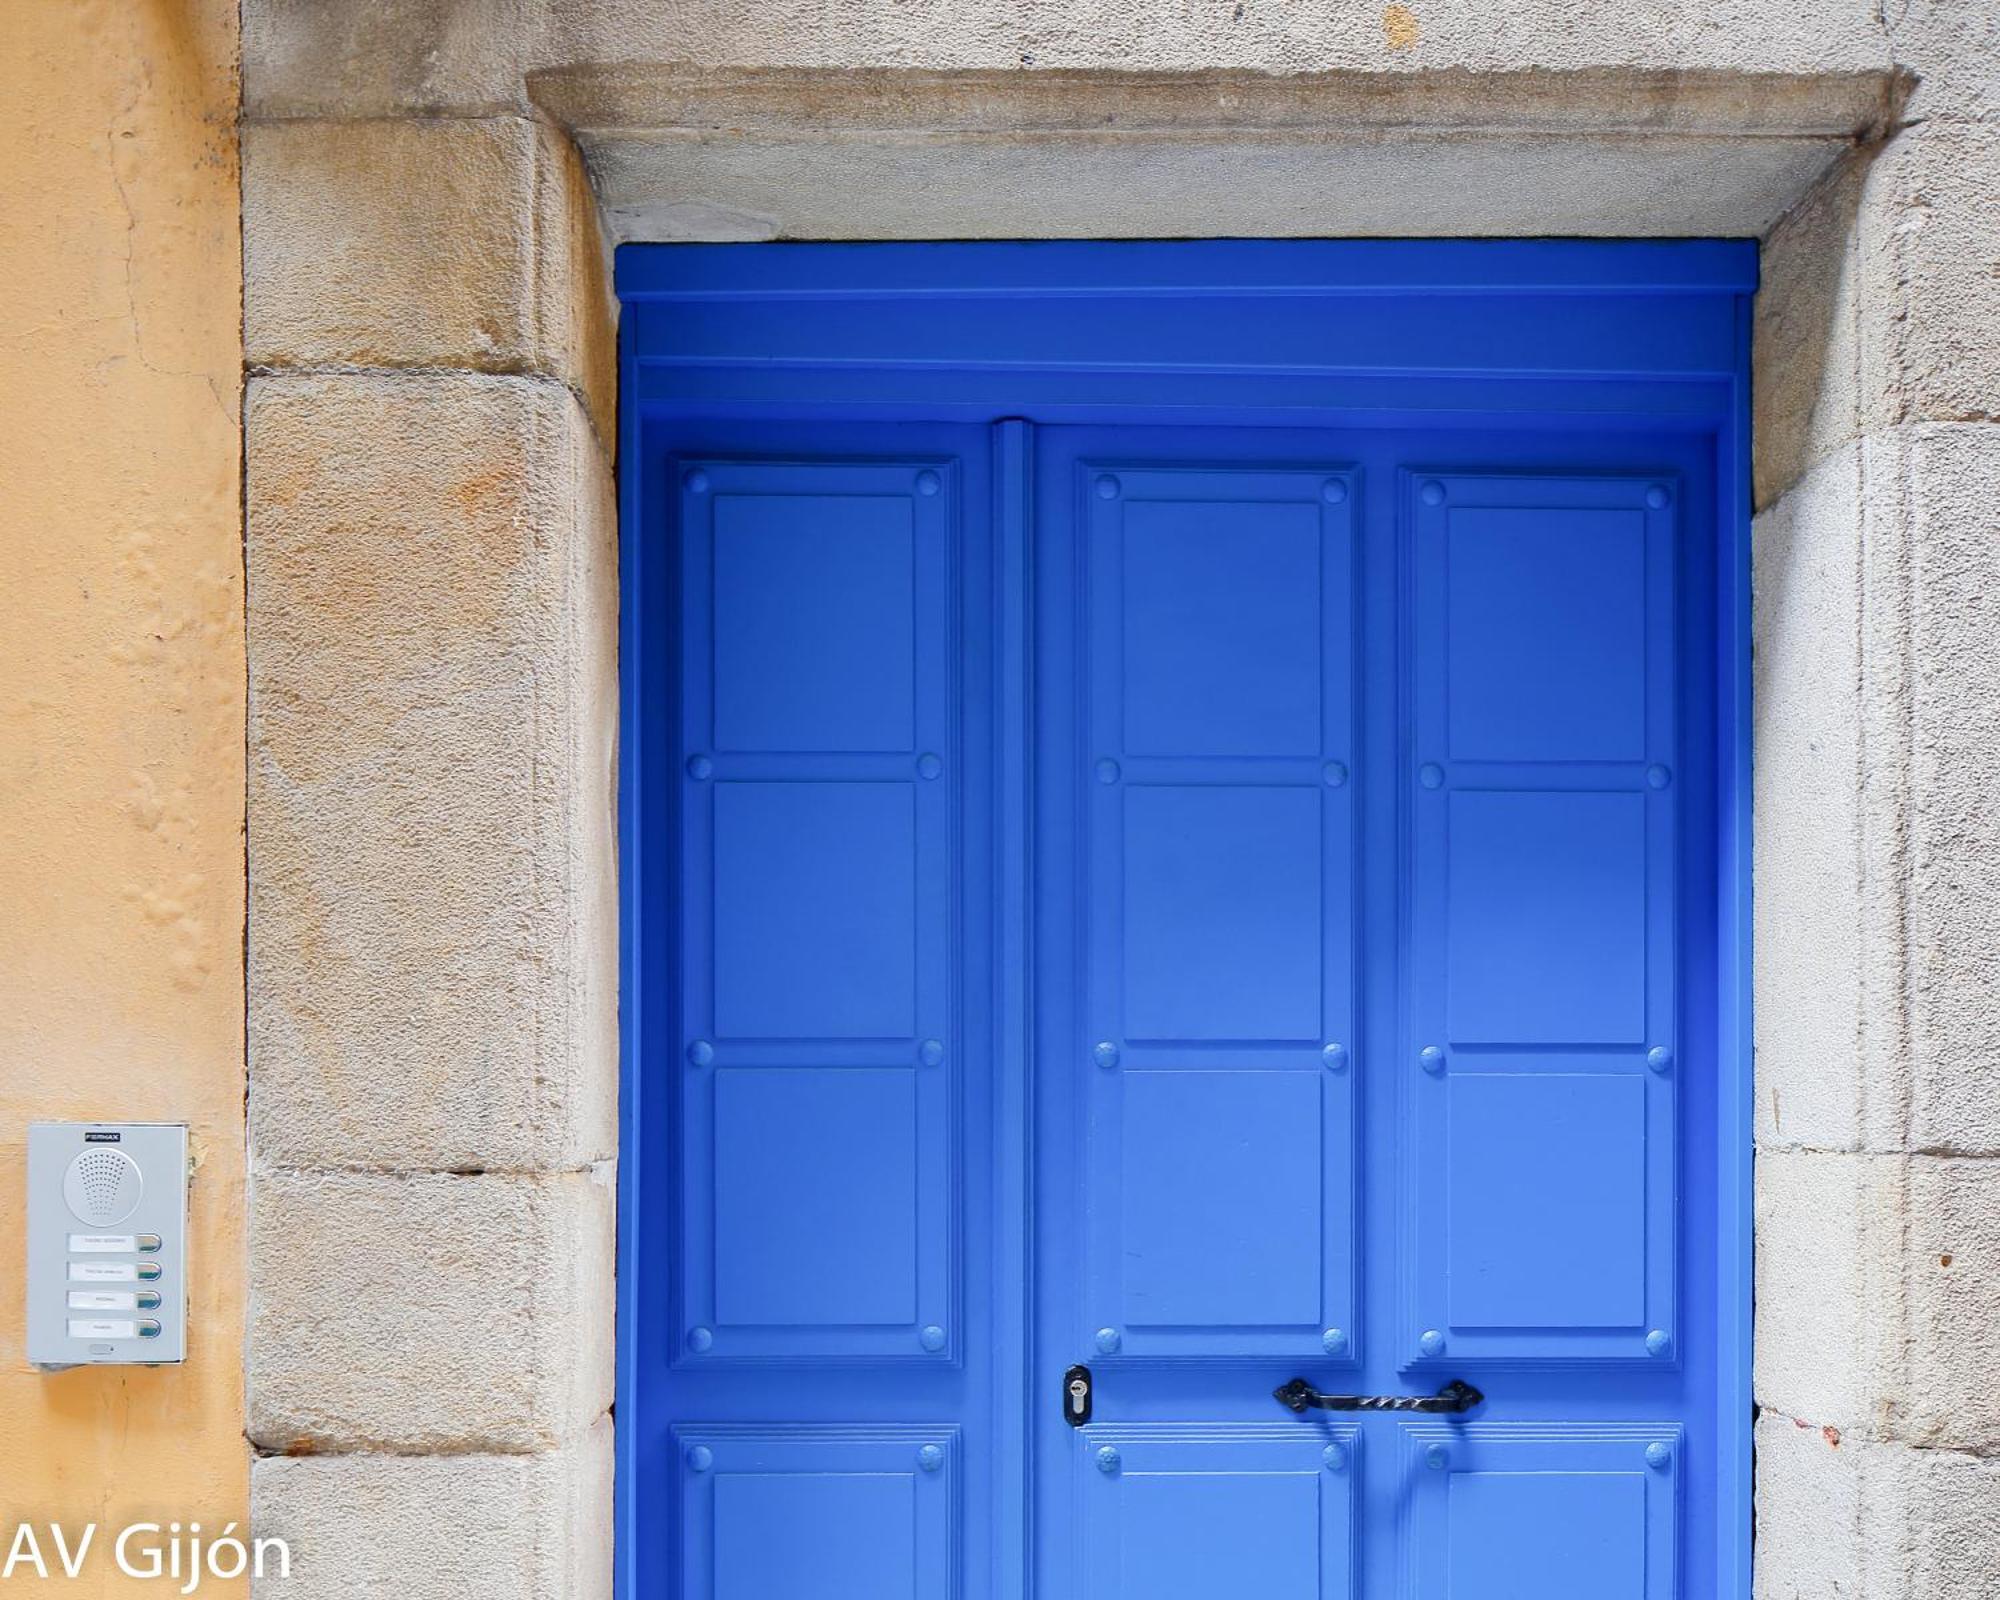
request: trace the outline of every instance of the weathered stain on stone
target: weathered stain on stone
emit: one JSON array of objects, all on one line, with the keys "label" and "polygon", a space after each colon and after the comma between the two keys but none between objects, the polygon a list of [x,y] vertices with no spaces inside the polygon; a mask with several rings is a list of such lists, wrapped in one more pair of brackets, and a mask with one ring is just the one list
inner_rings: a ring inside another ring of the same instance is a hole
[{"label": "weathered stain on stone", "polygon": [[1786,73],[1529,63],[1484,72],[1456,62],[1410,71],[1423,51],[1384,53],[1377,39],[1372,65],[1278,74],[1234,68],[958,70],[592,62],[537,71],[528,82],[537,105],[578,139],[614,238],[661,240],[1077,237],[1756,234],[1765,231],[1854,140],[1890,119],[1903,87],[1888,71]]},{"label": "weathered stain on stone", "polygon": [[264,1171],[252,1177],[249,1350],[249,1435],[268,1451],[529,1452],[552,1450],[590,1430],[610,1405],[612,1386],[611,1272],[612,1196],[594,1173],[477,1177]]},{"label": "weathered stain on stone", "polygon": [[1391,4],[1384,10],[1382,23],[1385,40],[1390,50],[1401,51],[1412,49],[1419,42],[1420,30],[1416,16],[1410,8],[1401,4]]},{"label": "weathered stain on stone", "polygon": [[611,1154],[614,1133],[615,1023],[611,746],[615,560],[610,468],[571,392],[549,380],[465,374],[260,376],[250,384],[247,548],[251,567],[251,1138],[262,1160],[290,1166],[570,1168]]},{"label": "weathered stain on stone", "polygon": [[1890,121],[1909,84],[1888,70],[1829,70],[1807,74],[1670,66],[1560,68],[1526,59],[1483,70],[1446,63],[1421,71],[1385,66],[1375,63],[1279,74],[1214,66],[1167,71],[1151,67],[921,70],[880,65],[844,69],[702,65],[679,60],[653,64],[590,62],[539,69],[527,81],[535,105],[572,131],[615,130],[634,140],[672,131],[728,140],[834,134],[1018,137],[1107,130],[1127,139],[1167,132],[1201,136],[1223,130],[1317,132],[1327,139],[1374,131],[1412,135],[1456,129],[1627,130],[1850,138]]},{"label": "weathered stain on stone", "polygon": [[607,282],[608,263],[587,176],[568,138],[530,117],[253,123],[245,132],[246,358],[254,369],[454,369],[554,376],[582,395],[601,438],[610,440],[615,402],[615,314]]},{"label": "weathered stain on stone", "polygon": [[609,1417],[554,1449],[523,1454],[478,1453],[427,1455],[295,1451],[254,1459],[250,1469],[253,1523],[260,1535],[286,1538],[293,1557],[290,1579],[257,1590],[294,1600],[348,1600],[355,1595],[451,1600],[477,1595],[502,1600],[581,1600],[610,1594],[613,1429]]}]

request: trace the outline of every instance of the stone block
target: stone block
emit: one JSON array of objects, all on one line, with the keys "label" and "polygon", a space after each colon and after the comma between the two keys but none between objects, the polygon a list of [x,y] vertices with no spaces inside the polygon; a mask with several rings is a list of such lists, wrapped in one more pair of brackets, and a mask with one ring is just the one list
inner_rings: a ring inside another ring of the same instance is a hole
[{"label": "stone block", "polygon": [[545,345],[559,346],[564,353],[558,369],[581,393],[608,452],[615,453],[615,419],[618,394],[617,306],[612,283],[610,247],[593,184],[576,143],[566,135],[538,121],[536,176],[538,254],[537,279]]},{"label": "stone block", "polygon": [[2000,419],[2000,128],[1947,122],[1909,128],[1883,148],[1869,172],[1860,206],[1861,381],[1870,425]]},{"label": "stone block", "polygon": [[[1860,714],[1862,583],[1861,451],[1851,444],[1816,468],[1753,523],[1753,633],[1756,1129],[1759,1145],[1859,1150],[1868,1142],[1863,1113],[1871,1099],[1860,1069],[1864,1008],[1877,989],[1861,907],[1868,832],[1860,784],[1863,738]],[[1877,1004],[1901,1005],[1900,984]]]},{"label": "stone block", "polygon": [[541,0],[246,0],[241,15],[243,102],[246,115],[256,117],[332,115],[354,117],[525,109],[524,73],[546,7]]},{"label": "stone block", "polygon": [[1831,1428],[1841,1436],[1990,1454],[2000,1449],[2000,1394],[1991,1382],[1990,1329],[2000,1323],[2000,1164],[1977,1159],[1784,1151],[1762,1153],[1757,1162],[1756,1246],[1757,1302],[1755,1390],[1760,1405],[1813,1428]]},{"label": "stone block", "polygon": [[1754,1431],[1755,1454],[1756,1539],[1753,1561],[1754,1600],[1848,1600],[1863,1594],[1874,1600],[1899,1600],[1896,1591],[1871,1587],[1874,1526],[1868,1513],[1878,1518],[1886,1508],[1865,1505],[1864,1470],[1870,1447],[1824,1426],[1815,1426],[1766,1408],[1759,1416]]},{"label": "stone block", "polygon": [[1901,1512],[1880,1516],[1878,1539],[1883,1546],[1907,1552],[1906,1574],[1895,1593],[1917,1600],[1987,1600],[2000,1591],[2000,1501],[2000,1459],[1951,1451],[1909,1451],[1897,1453],[1903,1490],[1899,1501],[1893,1494],[1883,1496],[1884,1506]]},{"label": "stone block", "polygon": [[536,120],[504,117],[251,123],[244,129],[245,332],[247,360],[258,368],[463,368],[493,372],[544,372],[561,378],[582,393],[603,436],[609,439],[615,400],[615,326],[603,247],[587,176],[566,138]]},{"label": "stone block", "polygon": [[1758,1510],[1754,1589],[1758,1600],[1986,1600],[2000,1590],[2000,1542],[1992,1534],[2000,1522],[2000,1459],[1855,1440],[1766,1411],[1756,1426]]},{"label": "stone block", "polygon": [[553,382],[514,378],[410,375],[259,378],[251,384],[247,429],[251,756],[249,969],[252,1145],[267,1165],[529,1171],[574,1168],[612,1153],[616,1127],[615,520],[609,469],[571,392]]},{"label": "stone block", "polygon": [[1910,1167],[1904,1294],[1906,1322],[1899,1345],[1904,1353],[1888,1426],[1898,1436],[1920,1445],[1992,1455],[2000,1451],[2000,1386],[1993,1381],[1993,1336],[2000,1323],[2000,1163],[1989,1160],[1917,1157]]},{"label": "stone block", "polygon": [[1932,424],[1879,430],[1825,460],[1755,524],[1758,1137],[1763,1144],[1964,1154],[2000,1152],[2000,1078],[1984,1067],[2000,1049],[2000,790],[1990,780],[2000,755],[2000,602],[1999,427],[1989,424]]},{"label": "stone block", "polygon": [[1892,1380],[1887,1361],[1904,1322],[1902,1283],[1905,1157],[1780,1150],[1759,1154],[1756,1165],[1755,1238],[1756,1295],[1755,1392],[1759,1404],[1815,1428],[1830,1427],[1844,1435],[1876,1436],[1884,1425]]},{"label": "stone block", "polygon": [[608,1170],[536,1177],[325,1173],[262,1170],[251,1187],[248,1433],[255,1445],[276,1452],[517,1453],[547,1450],[585,1430],[612,1401],[614,1204]]},{"label": "stone block", "polygon": [[1754,305],[1753,362],[1753,504],[1761,510],[1770,507],[1800,477],[1860,432],[1864,416],[1858,362],[1858,305],[1857,216],[1869,163],[1865,153],[1849,152],[1768,232],[1761,249],[1760,289]]},{"label": "stone block", "polygon": [[1913,1150],[1966,1154],[2000,1153],[2000,1076],[1990,1066],[2000,1051],[2000,772],[2000,498],[2000,425],[1970,424],[1900,429],[1870,441],[1865,469],[1870,501],[1870,540],[1908,571],[1903,627],[1870,649],[1895,650],[1909,675],[1906,843],[1910,1085],[1907,1141]]},{"label": "stone block", "polygon": [[351,1600],[354,1596],[422,1600],[609,1600],[611,1593],[612,1512],[612,1428],[606,1417],[585,1434],[550,1451],[523,1455],[394,1456],[377,1454],[257,1458],[251,1465],[252,1518],[257,1535],[284,1538],[293,1556],[288,1580],[269,1569],[252,1592],[263,1600]]},{"label": "stone block", "polygon": [[1912,669],[1911,638],[1921,627],[1915,516],[1907,488],[1910,439],[1894,432],[1853,440],[1809,471],[1753,528],[1755,740],[1757,1138],[1764,1147],[1898,1151],[1914,1148],[1913,1119],[1928,1082],[1953,1094],[1979,1093],[1980,1077],[1914,1045],[1912,1001],[1924,956],[1909,901],[1930,808],[1917,729],[1923,684]]},{"label": "stone block", "polygon": [[1842,137],[1636,136],[1628,129],[1553,138],[1544,130],[1489,130],[1469,136],[1423,129],[1350,134],[1335,124],[1306,132],[1041,137],[935,138],[900,133],[826,139],[805,131],[717,140],[702,131],[584,130],[581,136],[614,238],[663,241],[789,239],[1096,237],[1606,235],[1623,236],[1762,235],[1847,147]]},{"label": "stone block", "polygon": [[1948,122],[1907,129],[1876,153],[1857,153],[1842,162],[1772,229],[1764,245],[1755,339],[1755,504],[1766,507],[1807,469],[1861,432],[1914,422],[2000,419],[2000,128]]},{"label": "stone block", "polygon": [[575,62],[688,61],[708,65],[1067,70],[1198,71],[1229,67],[1279,75],[1341,69],[1514,71],[1537,67],[1572,72],[1605,65],[1805,74],[1852,72],[1886,64],[1889,50],[1870,0],[1819,0],[1806,6],[1777,0],[1671,0],[1585,18],[1559,0],[1448,0],[1387,10],[1372,0],[1309,0],[1283,7],[1132,4],[1127,0],[1070,0],[1056,7],[1029,0],[955,0],[916,8],[854,0],[776,7],[740,0],[668,9],[645,0],[558,0],[551,8],[544,58]]}]

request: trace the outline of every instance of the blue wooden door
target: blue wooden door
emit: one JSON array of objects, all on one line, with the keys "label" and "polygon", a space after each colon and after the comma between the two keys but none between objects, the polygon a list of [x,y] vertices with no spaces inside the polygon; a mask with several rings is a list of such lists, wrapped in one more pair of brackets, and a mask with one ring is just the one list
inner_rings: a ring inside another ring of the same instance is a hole
[{"label": "blue wooden door", "polygon": [[628,1593],[701,1600],[1211,1600],[1640,1600],[1741,1595],[1746,1559],[1738,670],[1744,254],[1728,246],[740,248],[626,253],[626,1140],[621,1237],[621,1574]]}]

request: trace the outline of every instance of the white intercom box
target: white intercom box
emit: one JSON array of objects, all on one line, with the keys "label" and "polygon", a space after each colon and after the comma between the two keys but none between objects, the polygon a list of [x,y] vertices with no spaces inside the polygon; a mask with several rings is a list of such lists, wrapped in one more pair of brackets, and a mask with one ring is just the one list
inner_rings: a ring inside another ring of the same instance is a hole
[{"label": "white intercom box", "polygon": [[94,1364],[167,1364],[183,1362],[186,1353],[188,1140],[185,1124],[107,1123],[31,1123],[28,1137],[27,1353],[30,1363],[47,1369]]}]

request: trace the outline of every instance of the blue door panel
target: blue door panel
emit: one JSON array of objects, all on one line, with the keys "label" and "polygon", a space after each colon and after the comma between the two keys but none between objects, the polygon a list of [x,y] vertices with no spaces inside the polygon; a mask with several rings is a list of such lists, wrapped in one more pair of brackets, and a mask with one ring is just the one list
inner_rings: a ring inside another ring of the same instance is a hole
[{"label": "blue door panel", "polygon": [[920,542],[912,468],[889,475],[866,469],[724,466],[713,463],[688,469],[692,513],[708,509],[713,532],[714,746],[724,751],[911,751],[916,730],[917,626],[920,614],[937,620],[935,585],[921,613],[916,597],[918,549],[936,540],[937,518],[925,518],[928,541]]},{"label": "blue door panel", "polygon": [[1532,789],[1464,788],[1418,804],[1419,871],[1435,870],[1443,882],[1439,934],[1445,1045],[1462,1049],[1493,1047],[1639,1045],[1647,1034],[1647,801],[1638,793]]},{"label": "blue door panel", "polygon": [[[626,250],[624,786],[626,1121],[621,1217],[620,1586],[630,1600],[1744,1600],[1746,1508],[1740,958],[1731,653],[1747,294],[1754,255],[1722,245],[1221,244]],[[1272,1391],[1295,1377],[1332,1394],[1422,1397],[1459,1378],[1484,1394],[1467,1416],[1284,1409]]]},{"label": "blue door panel", "polygon": [[713,1034],[720,1040],[845,1040],[912,1037],[917,1030],[918,810],[913,782],[865,779],[813,780],[722,778],[706,790],[713,831]]},{"label": "blue door panel", "polygon": [[1069,493],[1046,510],[1080,505],[1087,757],[1083,903],[1091,1061],[1082,1208],[1090,1233],[1080,1332],[1101,1353],[1209,1359],[1324,1353],[1354,1326],[1354,1218],[1339,1198],[1352,1187],[1352,1081],[1339,1071],[1354,1012],[1353,798],[1344,781],[1354,722],[1352,477],[1344,466],[1191,465],[1161,458],[1091,457],[1091,434],[1072,433],[1080,448],[1049,436],[1044,459],[1062,463]]},{"label": "blue door panel", "polygon": [[[1168,323],[1151,297],[1101,298],[1088,307],[1090,341],[1097,363],[1158,366],[1168,337],[1173,363],[1187,370],[1245,362],[1279,368],[1362,366],[1456,374],[1470,366],[1462,327],[1437,313],[1435,299],[1423,293],[1375,296],[1368,317],[1349,321],[1311,315],[1272,296],[1208,295],[1199,316]],[[1735,329],[1722,304],[1675,304],[1671,297],[1577,298],[1555,319],[1520,298],[1492,296],[1479,310],[1491,320],[1482,354],[1496,366],[1517,369],[1711,371],[1728,364]],[[827,365],[904,368],[936,360],[936,345],[923,321],[909,317],[895,297],[879,296],[834,319],[808,294],[749,301],[730,320],[661,319],[642,332],[644,359],[663,366],[720,362],[748,343],[804,369],[793,386],[809,393]],[[1074,353],[1075,329],[1065,318],[1018,316],[1018,295],[972,289],[952,296],[963,326],[961,370],[939,376],[931,392],[987,365],[1060,366]]]},{"label": "blue door panel", "polygon": [[716,1326],[732,1332],[739,1328],[913,1327],[926,1288],[918,1236],[920,1192],[917,1074],[906,1068],[743,1068],[714,1075]]},{"label": "blue door panel", "polygon": [[1096,875],[1106,892],[1094,903],[1108,970],[1124,980],[1104,995],[1108,1033],[1132,1043],[1311,1046],[1321,1032],[1326,863],[1319,788],[1233,782],[1147,784],[1136,762],[1124,760],[1125,776],[1099,778],[1110,793],[1095,798],[1103,827],[1094,833]]},{"label": "blue door panel", "polygon": [[1406,1362],[1455,1366],[1490,1360],[1672,1362],[1676,1311],[1676,1114],[1672,1057],[1676,1038],[1678,677],[1676,650],[1675,481],[1670,477],[1432,472],[1405,477],[1413,603],[1412,957],[1408,1092],[1415,1133],[1409,1183],[1411,1300],[1401,1338]]},{"label": "blue door panel", "polygon": [[959,1442],[950,1428],[715,1427],[686,1429],[679,1433],[684,1591],[727,1600],[917,1600],[950,1594]]},{"label": "blue door panel", "polygon": [[[1144,473],[1099,473],[1095,484],[1100,555],[1106,631],[1122,650],[1102,685],[1111,707],[1122,705],[1122,748],[1135,757],[1279,757],[1315,755],[1322,737],[1322,547],[1329,537],[1315,484],[1247,481],[1249,474]],[[1247,498],[1258,488],[1269,498]]]},{"label": "blue door panel", "polygon": [[1325,1158],[1319,1078],[1308,1073],[1237,1068],[1221,1071],[1134,1068],[1122,1074],[1116,1096],[1123,1147],[1116,1168],[1122,1175],[1117,1207],[1104,1207],[1116,1230],[1106,1257],[1121,1263],[1116,1306],[1124,1314],[1107,1320],[1134,1353],[1175,1348],[1167,1339],[1174,1332],[1195,1333],[1202,1354],[1249,1337],[1248,1330],[1308,1326],[1317,1332],[1325,1299],[1322,1176]]},{"label": "blue door panel", "polygon": [[1070,1485],[1088,1544],[1082,1560],[1084,1592],[1110,1600],[1203,1600],[1253,1591],[1261,1600],[1350,1600],[1356,1551],[1352,1467],[1357,1441],[1354,1429],[1303,1430],[1266,1427],[1108,1425],[1085,1428],[1075,1436]]},{"label": "blue door panel", "polygon": [[684,1110],[679,1268],[685,1321],[677,1359],[688,1365],[799,1359],[952,1362],[955,1349],[954,900],[960,890],[954,836],[956,639],[952,605],[958,475],[951,461],[695,459],[678,463],[682,575],[682,1044],[676,1064]]},{"label": "blue door panel", "polygon": [[[1629,1074],[1513,1071],[1459,1073],[1448,1083],[1444,1159],[1447,1186],[1441,1268],[1448,1298],[1442,1322],[1454,1344],[1462,1331],[1628,1328],[1643,1325],[1646,1314],[1645,1234],[1647,1086]],[[1503,1176],[1495,1176],[1494,1147],[1510,1153]]]},{"label": "blue door panel", "polygon": [[1544,1600],[1552,1593],[1602,1600],[1644,1600],[1677,1593],[1680,1434],[1677,1429],[1580,1424],[1562,1429],[1475,1423],[1458,1427],[1417,1426],[1402,1433],[1399,1468],[1410,1486],[1405,1545],[1408,1593],[1422,1600]]}]

